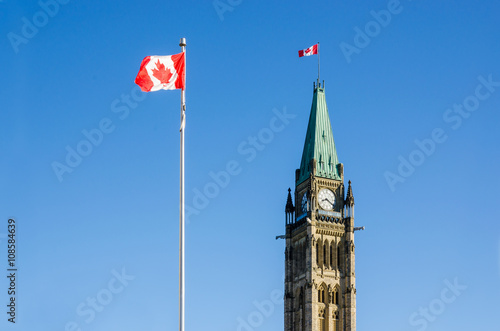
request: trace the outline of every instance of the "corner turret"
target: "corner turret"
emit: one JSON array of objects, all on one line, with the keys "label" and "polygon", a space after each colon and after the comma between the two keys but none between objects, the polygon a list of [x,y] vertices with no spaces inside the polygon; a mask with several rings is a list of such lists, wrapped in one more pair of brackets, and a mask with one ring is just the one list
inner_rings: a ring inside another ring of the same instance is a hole
[{"label": "corner turret", "polygon": [[285,208],[286,220],[286,225],[294,223],[294,220],[295,208],[292,201],[291,190],[289,187],[288,191],[288,195],[286,204]]}]

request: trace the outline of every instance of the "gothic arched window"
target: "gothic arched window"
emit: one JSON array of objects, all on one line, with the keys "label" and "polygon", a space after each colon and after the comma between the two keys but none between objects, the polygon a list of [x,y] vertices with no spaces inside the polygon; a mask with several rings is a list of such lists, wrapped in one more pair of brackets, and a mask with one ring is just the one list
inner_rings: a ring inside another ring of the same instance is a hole
[{"label": "gothic arched window", "polygon": [[325,303],[325,291],[323,287],[321,287],[318,291],[318,302],[323,303]]},{"label": "gothic arched window", "polygon": [[332,297],[333,304],[338,305],[339,303],[339,289],[336,287],[334,290],[333,295],[333,299]]}]

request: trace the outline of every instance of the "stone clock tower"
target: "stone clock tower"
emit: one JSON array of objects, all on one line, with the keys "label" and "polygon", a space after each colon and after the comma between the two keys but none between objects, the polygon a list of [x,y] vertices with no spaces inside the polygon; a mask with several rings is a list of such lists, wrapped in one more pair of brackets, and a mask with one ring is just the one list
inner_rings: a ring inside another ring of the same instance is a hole
[{"label": "stone clock tower", "polygon": [[300,167],[296,172],[294,194],[289,190],[286,206],[285,299],[285,331],[356,331],[355,248],[354,243],[354,202],[350,180],[346,189],[344,183],[343,164],[339,163],[334,142],[330,120],[325,98],[325,87],[318,83],[314,88],[313,99]]}]

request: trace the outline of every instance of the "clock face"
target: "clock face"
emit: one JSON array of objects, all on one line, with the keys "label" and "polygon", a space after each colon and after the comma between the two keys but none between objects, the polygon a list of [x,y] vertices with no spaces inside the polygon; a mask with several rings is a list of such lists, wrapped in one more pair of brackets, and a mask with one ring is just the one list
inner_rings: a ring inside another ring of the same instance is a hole
[{"label": "clock face", "polygon": [[329,189],[320,189],[318,196],[318,202],[321,208],[325,210],[332,210],[335,204],[335,196],[333,192]]},{"label": "clock face", "polygon": [[301,204],[301,208],[302,212],[307,212],[307,203],[308,205],[307,197],[307,193],[304,193]]}]

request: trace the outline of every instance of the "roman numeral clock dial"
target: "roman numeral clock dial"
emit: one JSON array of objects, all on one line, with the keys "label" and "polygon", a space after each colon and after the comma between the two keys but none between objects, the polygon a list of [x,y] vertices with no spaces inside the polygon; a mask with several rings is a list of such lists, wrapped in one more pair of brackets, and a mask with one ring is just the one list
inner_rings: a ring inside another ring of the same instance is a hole
[{"label": "roman numeral clock dial", "polygon": [[333,192],[329,189],[324,188],[319,191],[318,197],[318,201],[321,208],[325,210],[332,210],[335,205],[335,196]]}]

